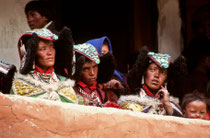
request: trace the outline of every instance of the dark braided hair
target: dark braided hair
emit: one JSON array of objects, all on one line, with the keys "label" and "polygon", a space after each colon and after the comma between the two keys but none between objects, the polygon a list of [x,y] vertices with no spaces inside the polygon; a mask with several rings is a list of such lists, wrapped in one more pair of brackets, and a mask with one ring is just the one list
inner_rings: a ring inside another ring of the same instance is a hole
[{"label": "dark braided hair", "polygon": [[150,63],[149,62],[150,59],[149,58],[147,55],[147,54],[149,51],[148,47],[145,46],[140,49],[139,54],[135,63],[133,66],[133,67],[129,72],[127,78],[127,83],[129,88],[131,92],[135,92],[133,94],[137,92],[142,86],[141,85],[141,81],[142,77],[145,73],[146,70]]}]

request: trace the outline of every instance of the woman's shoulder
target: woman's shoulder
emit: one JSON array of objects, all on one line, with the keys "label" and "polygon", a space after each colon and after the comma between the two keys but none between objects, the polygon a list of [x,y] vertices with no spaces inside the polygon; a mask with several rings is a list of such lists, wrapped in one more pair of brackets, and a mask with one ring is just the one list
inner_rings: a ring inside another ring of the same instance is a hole
[{"label": "woman's shoulder", "polygon": [[56,74],[58,79],[61,81],[66,81],[68,79],[64,76]]}]

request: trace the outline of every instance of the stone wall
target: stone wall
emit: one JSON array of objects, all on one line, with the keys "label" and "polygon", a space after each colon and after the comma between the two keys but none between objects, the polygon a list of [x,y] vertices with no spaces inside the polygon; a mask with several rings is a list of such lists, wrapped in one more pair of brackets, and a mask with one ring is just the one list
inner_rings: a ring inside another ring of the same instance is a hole
[{"label": "stone wall", "polygon": [[28,30],[29,30],[29,28],[27,24],[26,17],[24,11],[25,4],[31,0],[0,0],[0,37],[0,50],[1,52],[0,59],[7,62],[14,64],[18,67],[19,67],[19,57],[17,47],[17,43],[19,38],[21,34]]},{"label": "stone wall", "polygon": [[11,137],[17,137],[21,136],[30,137],[114,137],[133,137],[131,138],[140,137],[160,137],[175,138],[180,137],[184,138],[195,137],[206,138],[210,137],[210,122],[202,120],[178,118],[179,117],[163,116],[153,115],[141,113],[136,113],[131,111],[109,108],[103,108],[91,107],[66,103],[57,102],[33,98],[10,95],[4,95],[0,93],[0,137],[8,136]]}]

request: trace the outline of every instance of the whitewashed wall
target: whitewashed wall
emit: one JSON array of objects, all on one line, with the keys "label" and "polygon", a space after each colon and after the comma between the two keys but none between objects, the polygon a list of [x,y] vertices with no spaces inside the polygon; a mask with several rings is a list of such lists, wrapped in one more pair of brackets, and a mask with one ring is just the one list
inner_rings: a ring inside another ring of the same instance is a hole
[{"label": "whitewashed wall", "polygon": [[18,68],[19,66],[19,57],[17,47],[17,43],[18,39],[22,33],[28,30],[29,30],[29,28],[27,24],[26,17],[24,12],[24,8],[27,2],[31,0],[0,0],[0,59],[10,63],[15,64]]},{"label": "whitewashed wall", "polygon": [[159,52],[163,53],[167,53],[172,56],[172,60],[173,60],[178,57],[181,53],[183,46],[183,40],[181,34],[181,22],[179,6],[179,0],[158,0],[159,19],[158,20],[158,48]]}]

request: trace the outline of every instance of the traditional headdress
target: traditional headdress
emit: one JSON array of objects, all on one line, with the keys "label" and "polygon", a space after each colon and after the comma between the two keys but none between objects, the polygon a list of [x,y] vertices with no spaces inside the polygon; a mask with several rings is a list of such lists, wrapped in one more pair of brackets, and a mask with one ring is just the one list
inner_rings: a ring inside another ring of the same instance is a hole
[{"label": "traditional headdress", "polygon": [[73,66],[73,48],[74,42],[72,37],[72,33],[70,29],[67,27],[63,27],[59,32],[58,34],[59,38],[56,42],[55,40],[55,51],[56,49],[55,63],[54,68],[56,73],[63,76],[70,78],[72,78]]},{"label": "traditional headdress", "polygon": [[77,81],[81,80],[80,79],[80,75],[83,64],[88,60],[95,62],[97,64],[101,63],[100,62],[99,56],[97,51],[95,47],[93,45],[85,43],[81,44],[75,45],[74,44],[73,49],[75,52],[75,54],[76,60],[74,64],[75,64],[76,70],[73,76],[73,78]]},{"label": "traditional headdress", "polygon": [[58,36],[54,34],[49,30],[45,28],[41,28],[43,29],[36,29],[29,31],[26,32],[22,34],[18,41],[18,49],[21,62],[20,71],[20,73],[25,74],[26,74],[31,70],[34,63],[36,52],[38,45],[40,39],[43,39],[52,41],[56,41],[58,38]]},{"label": "traditional headdress", "polygon": [[98,64],[98,73],[97,82],[100,83],[104,83],[110,80],[113,74],[115,68],[115,64],[113,55],[109,53],[105,54],[107,55],[101,56],[99,58],[99,55],[96,48],[91,44],[85,43],[82,44],[74,45],[74,50],[76,53],[76,71],[74,75],[74,79],[78,81],[80,78],[80,73],[83,65],[86,61],[88,59]]},{"label": "traditional headdress", "polygon": [[171,59],[171,58],[172,57],[167,54],[156,53],[152,52],[148,52],[148,55],[151,60],[155,62],[158,66],[162,68],[166,68],[167,69],[169,67]]},{"label": "traditional headdress", "polygon": [[94,46],[90,44],[85,43],[83,44],[74,45],[74,51],[75,51],[83,55],[89,59],[97,64],[101,63],[100,62],[99,56],[97,51],[95,47]]},{"label": "traditional headdress", "polygon": [[146,46],[141,48],[137,59],[136,62],[133,67],[129,72],[127,78],[127,83],[132,93],[133,92],[134,93],[138,91],[142,86],[142,75],[143,77],[148,67],[152,62],[156,63],[159,67],[168,69],[168,78],[167,76],[168,84],[168,89],[169,91],[173,96],[180,97],[182,96],[183,87],[186,75],[187,75],[187,67],[186,60],[181,56],[176,59],[173,63],[169,62],[171,61],[171,57],[167,54],[156,53],[148,51],[150,50]]}]

